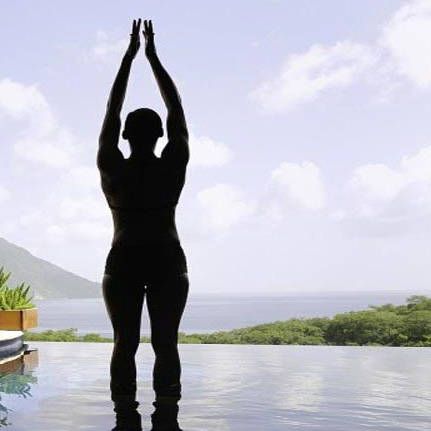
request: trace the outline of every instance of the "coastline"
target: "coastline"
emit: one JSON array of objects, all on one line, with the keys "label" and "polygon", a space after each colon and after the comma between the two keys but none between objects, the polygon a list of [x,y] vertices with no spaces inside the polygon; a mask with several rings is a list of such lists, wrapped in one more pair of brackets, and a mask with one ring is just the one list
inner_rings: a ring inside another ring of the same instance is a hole
[{"label": "coastline", "polygon": [[[256,345],[317,345],[340,346],[381,346],[404,347],[431,347],[431,297],[419,295],[413,295],[406,299],[406,304],[402,305],[387,304],[379,306],[371,306],[365,310],[340,313],[332,317],[294,318],[229,330],[206,333],[195,333],[187,334],[179,331],[178,338],[178,344],[233,344]],[[96,342],[113,342],[113,338],[103,337],[97,333],[77,334],[78,328],[71,328],[59,330],[48,330],[40,332],[24,331],[24,341]],[[151,343],[150,336],[141,336],[140,343]]]}]

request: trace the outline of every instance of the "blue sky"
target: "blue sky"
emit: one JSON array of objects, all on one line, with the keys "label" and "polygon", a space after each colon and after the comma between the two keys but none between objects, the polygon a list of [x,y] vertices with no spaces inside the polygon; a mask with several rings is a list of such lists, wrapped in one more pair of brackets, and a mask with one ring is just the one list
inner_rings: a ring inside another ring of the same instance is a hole
[{"label": "blue sky", "polygon": [[[431,1],[252,1],[219,2],[129,1],[127,9],[115,1],[78,2],[39,1],[36,7],[28,1],[3,2],[0,10],[2,50],[0,76],[0,127],[2,134],[0,184],[0,235],[67,269],[94,280],[100,280],[112,233],[112,222],[100,188],[95,163],[98,135],[109,91],[125,47],[133,17],[152,18],[159,55],[180,88],[191,134],[191,159],[186,184],[177,212],[179,232],[188,258],[193,292],[202,293],[254,294],[343,290],[347,291],[430,290],[431,187]],[[142,49],[133,67],[123,114],[142,105],[166,113]],[[123,140],[120,147],[128,154]]]}]

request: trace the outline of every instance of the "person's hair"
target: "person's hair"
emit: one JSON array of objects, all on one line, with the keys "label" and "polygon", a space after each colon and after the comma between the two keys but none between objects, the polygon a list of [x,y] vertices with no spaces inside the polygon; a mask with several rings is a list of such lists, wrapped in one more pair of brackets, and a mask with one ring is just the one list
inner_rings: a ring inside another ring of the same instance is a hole
[{"label": "person's hair", "polygon": [[162,121],[157,112],[149,108],[139,108],[129,113],[126,119],[122,136],[123,138],[128,140],[132,139],[141,140],[146,140],[146,138],[150,140],[156,140],[163,135],[163,128]]}]

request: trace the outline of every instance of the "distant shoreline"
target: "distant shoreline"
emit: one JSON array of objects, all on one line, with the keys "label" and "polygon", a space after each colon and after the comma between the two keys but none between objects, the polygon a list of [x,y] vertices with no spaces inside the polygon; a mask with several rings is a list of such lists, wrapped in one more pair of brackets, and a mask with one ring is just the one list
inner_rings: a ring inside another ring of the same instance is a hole
[{"label": "distant shoreline", "polygon": [[[431,294],[431,290],[423,291],[416,290],[383,290],[379,291],[371,290],[362,290],[342,291],[336,290],[322,291],[318,290],[314,291],[282,291],[284,292],[273,291],[262,293],[245,293],[219,292],[193,293],[189,296],[189,300],[215,299],[234,299],[243,300],[244,298],[251,299],[273,299],[297,297],[306,298],[325,297],[348,298],[360,296],[367,296],[371,295],[375,297],[378,296],[398,295],[404,298],[415,295],[427,296]],[[35,296],[34,300],[41,301],[65,301],[70,300],[74,301],[85,300],[104,300],[100,294],[96,296],[80,297],[47,297]]]},{"label": "distant shoreline", "polygon": [[[413,295],[406,299],[406,304],[397,306],[390,304],[379,306],[370,306],[367,310],[339,313],[332,317],[293,318],[283,321],[279,320],[274,322],[225,331],[187,334],[179,332],[178,344],[238,344],[261,345],[312,345],[345,346],[383,346],[406,347],[431,347],[431,297],[420,295]],[[103,337],[96,333],[88,333],[84,335],[77,335],[78,328],[71,328],[60,330],[48,330],[40,332],[24,331],[24,341],[94,342],[113,342],[113,338]],[[140,343],[150,343],[150,337],[141,336]]]}]

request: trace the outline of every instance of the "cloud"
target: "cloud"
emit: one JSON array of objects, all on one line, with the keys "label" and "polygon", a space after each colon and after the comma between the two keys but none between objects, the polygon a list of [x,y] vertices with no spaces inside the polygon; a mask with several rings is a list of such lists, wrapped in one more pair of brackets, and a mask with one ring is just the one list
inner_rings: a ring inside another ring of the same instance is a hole
[{"label": "cloud", "polygon": [[2,203],[9,199],[10,198],[10,194],[9,190],[4,187],[0,185],[0,203]]},{"label": "cloud", "polygon": [[70,187],[76,188],[95,189],[100,190],[100,177],[99,172],[96,166],[80,165],[70,167],[67,171],[65,171],[62,177],[62,181],[63,181]]},{"label": "cloud", "polygon": [[76,141],[74,137],[68,130],[57,128],[47,133],[26,133],[24,137],[16,142],[14,146],[15,153],[22,159],[56,168],[70,167],[74,156],[76,145]]},{"label": "cloud", "polygon": [[70,165],[76,153],[76,141],[73,135],[65,128],[58,124],[46,99],[40,90],[34,85],[25,85],[6,78],[0,81],[0,117],[5,116],[23,122],[20,132],[17,136],[13,147],[16,155],[23,159],[53,167],[62,168]]},{"label": "cloud", "polygon": [[347,185],[346,193],[348,196],[345,207],[335,212],[343,216],[333,218],[340,221],[347,220],[367,220],[375,224],[413,223],[417,220],[428,218],[431,214],[431,146],[422,149],[414,154],[403,156],[397,167],[390,167],[381,163],[362,165],[355,169]]},{"label": "cloud", "polygon": [[83,218],[91,220],[96,219],[103,219],[108,212],[107,204],[101,199],[96,199],[91,194],[78,199],[76,198],[67,197],[61,200],[58,205],[58,213],[61,218],[67,220],[73,219],[78,220]]},{"label": "cloud", "polygon": [[96,42],[94,46],[92,51],[95,58],[102,61],[108,61],[113,58],[115,58],[119,55],[125,52],[129,42],[127,38],[123,38],[115,40],[111,39],[104,31],[98,31],[96,37]]},{"label": "cloud", "polygon": [[60,180],[58,186],[59,193],[51,189],[49,193],[44,200],[40,202],[40,208],[35,209],[25,206],[19,209],[19,215],[6,226],[9,232],[14,232],[29,238],[26,240],[36,243],[43,243],[47,241],[58,245],[66,243],[71,247],[84,241],[92,241],[99,244],[101,240],[108,241],[112,235],[112,223],[110,219],[109,209],[101,196],[96,194],[90,189],[78,191],[72,185]]},{"label": "cloud", "polygon": [[409,187],[420,187],[423,185],[431,185],[431,146],[420,149],[416,154],[403,156],[398,167],[393,169],[383,164],[369,164],[358,167],[354,172],[350,183],[352,187],[358,189],[369,199],[380,201],[386,201],[393,200]]},{"label": "cloud", "polygon": [[111,235],[112,235],[112,227],[97,221],[85,221],[79,221],[67,223],[50,225],[46,227],[45,231],[46,238],[55,243],[61,243],[67,241],[96,241],[105,239]]},{"label": "cloud", "polygon": [[300,164],[284,162],[271,172],[269,187],[253,199],[248,198],[240,188],[230,184],[220,183],[199,192],[196,198],[203,212],[203,225],[206,230],[222,231],[244,222],[251,221],[267,225],[269,221],[279,222],[285,219],[286,210],[294,210],[303,209],[311,211],[317,211],[323,209],[326,203],[326,197],[325,188],[320,175],[320,169],[312,162],[306,161]]},{"label": "cloud", "polygon": [[47,131],[52,129],[55,123],[53,115],[46,99],[36,85],[25,85],[7,78],[0,80],[0,115],[6,115],[14,119],[21,120],[25,120],[30,123],[31,128],[41,131]]},{"label": "cloud", "polygon": [[[17,214],[4,226],[8,232],[29,239],[26,241],[52,241],[57,244],[67,241],[70,245],[80,241],[96,241],[109,238],[112,230],[108,208],[100,190],[100,180],[96,167],[84,164],[79,160],[82,144],[74,134],[58,122],[46,98],[36,85],[26,85],[6,78],[0,81],[0,121],[15,121],[19,123],[18,132],[12,137],[14,154],[18,158],[38,165],[37,174],[38,181],[35,185],[35,192],[41,197],[37,209],[29,207],[25,200],[21,200],[8,212]],[[0,186],[0,202],[10,194]],[[51,181],[53,168],[59,169],[55,181]],[[23,186],[26,191],[29,187],[28,183]],[[43,192],[38,187],[43,184]],[[42,179],[49,182],[44,184]],[[18,191],[20,185],[16,185]]]},{"label": "cloud", "polygon": [[251,93],[251,97],[262,105],[266,109],[272,111],[280,111],[293,108],[301,104],[314,100],[322,93],[333,88],[342,88],[350,85],[360,79],[362,73],[368,69],[376,60],[376,53],[369,47],[348,41],[343,41],[331,46],[313,45],[306,53],[290,55],[285,62],[279,75],[274,79],[266,81]]},{"label": "cloud", "polygon": [[206,167],[215,166],[221,166],[230,162],[233,157],[233,151],[225,144],[205,136],[196,137],[192,132],[190,135],[190,166],[202,166]]},{"label": "cloud", "polygon": [[408,2],[395,12],[383,29],[379,42],[382,47],[388,50],[396,71],[416,85],[420,87],[431,87],[431,57],[429,54],[431,51],[431,2],[428,0],[417,0]]},{"label": "cloud", "polygon": [[255,212],[256,206],[254,202],[246,200],[240,189],[234,186],[227,184],[221,183],[203,190],[198,193],[197,198],[200,205],[203,210],[204,216],[204,224],[206,228],[218,230],[224,230],[229,228],[236,224],[245,220]]},{"label": "cloud", "polygon": [[431,88],[431,5],[431,0],[412,0],[402,5],[381,28],[381,33],[374,43],[367,45],[344,40],[328,46],[317,44],[310,47],[306,52],[289,55],[277,76],[262,83],[250,93],[251,99],[258,103],[263,109],[274,112],[291,110],[299,105],[316,100],[319,96],[332,89],[346,88],[361,81],[378,86],[380,99],[400,85],[403,77],[419,88]]},{"label": "cloud", "polygon": [[356,168],[353,174],[353,178],[349,181],[352,188],[357,190],[365,197],[370,200],[383,201],[389,201],[398,195],[405,185],[405,179],[402,173],[392,169],[383,164],[368,164]]},{"label": "cloud", "polygon": [[279,199],[282,200],[290,206],[299,206],[313,211],[322,209],[325,205],[325,189],[321,177],[319,168],[312,162],[305,161],[300,164],[285,162],[281,163],[277,168],[272,171],[271,176],[272,183],[275,185],[280,193]]}]

